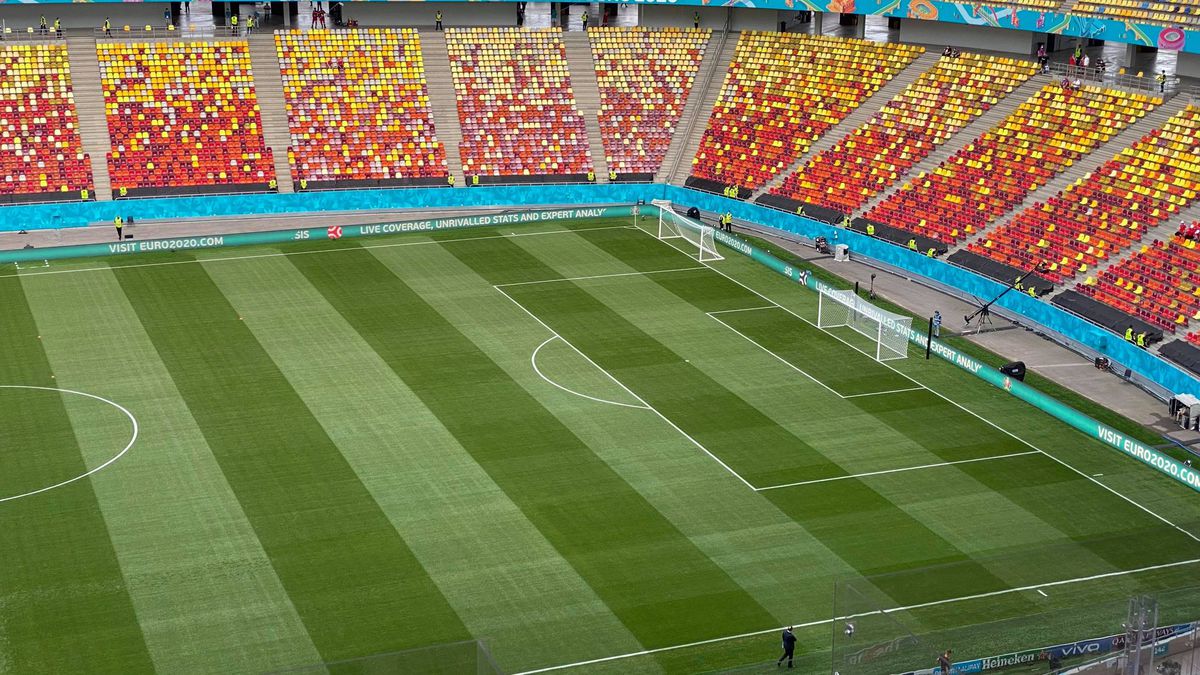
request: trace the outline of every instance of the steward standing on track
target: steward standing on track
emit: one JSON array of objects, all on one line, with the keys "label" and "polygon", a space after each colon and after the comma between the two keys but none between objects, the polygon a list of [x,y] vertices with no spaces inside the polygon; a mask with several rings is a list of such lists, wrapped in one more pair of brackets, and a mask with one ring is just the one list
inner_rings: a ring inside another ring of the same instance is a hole
[{"label": "steward standing on track", "polygon": [[435,30],[439,31],[443,31],[442,16],[442,12],[439,10],[435,12]]},{"label": "steward standing on track", "polygon": [[114,228],[115,228],[118,241],[123,241],[123,231],[124,223],[122,217],[118,215],[114,217]]}]

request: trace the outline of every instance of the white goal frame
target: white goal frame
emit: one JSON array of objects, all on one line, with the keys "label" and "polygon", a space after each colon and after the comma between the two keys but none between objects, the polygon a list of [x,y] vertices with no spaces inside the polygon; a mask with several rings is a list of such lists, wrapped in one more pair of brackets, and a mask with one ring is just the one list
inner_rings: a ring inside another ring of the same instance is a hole
[{"label": "white goal frame", "polygon": [[824,329],[836,327],[847,327],[871,339],[875,345],[874,359],[884,361],[907,358],[912,318],[883,310],[856,295],[852,290],[836,290],[821,286],[819,290],[818,327]]},{"label": "white goal frame", "polygon": [[696,247],[696,253],[694,257],[701,262],[719,261],[724,259],[717,249],[714,237],[714,228],[676,213],[672,207],[671,202],[664,200],[653,200],[652,204],[658,209],[658,225],[656,238],[663,240],[682,238]]}]

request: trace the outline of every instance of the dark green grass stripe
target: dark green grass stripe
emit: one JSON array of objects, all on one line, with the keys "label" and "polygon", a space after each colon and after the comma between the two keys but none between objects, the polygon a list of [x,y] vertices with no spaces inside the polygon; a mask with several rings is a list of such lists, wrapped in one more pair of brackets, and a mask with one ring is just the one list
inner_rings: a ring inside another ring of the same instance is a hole
[{"label": "dark green grass stripe", "polygon": [[[820,455],[754,408],[689,364],[575,284],[566,282],[506,287],[508,293],[706,447],[737,470],[761,462],[761,475],[770,478],[769,465],[787,465],[795,456]],[[966,554],[859,481],[848,479],[825,484],[826,488],[806,493],[810,496],[792,496],[793,489],[764,493],[844,560],[864,574],[912,566],[967,560]],[[510,241],[481,246],[476,242],[446,243],[445,248],[493,284],[508,281],[508,271],[498,260],[520,260],[519,268],[529,271],[539,260]],[[943,587],[957,596],[1008,587],[982,567],[968,562],[960,568],[970,570],[959,578],[945,580]],[[901,587],[885,589],[900,601],[928,600],[927,588],[911,589]],[[824,464],[807,467],[817,474],[821,471],[843,476],[845,472],[823,459]],[[819,515],[830,508],[847,510],[829,519]],[[555,272],[546,266],[540,278],[552,278]]]},{"label": "dark green grass stripe", "polygon": [[[67,673],[72,672],[121,673],[148,672],[153,668],[104,520],[90,482],[83,480],[42,494],[0,503],[0,600],[4,663],[12,673]],[[51,476],[59,480],[87,472],[64,402],[58,394],[19,395],[19,390],[7,390],[0,412],[0,463],[6,489],[22,488],[22,492],[46,486],[37,482]],[[4,279],[0,281],[0,304],[5,313],[0,325],[0,383],[56,387],[19,279]],[[22,448],[36,449],[37,457],[30,457]]]},{"label": "dark green grass stripe", "polygon": [[[294,257],[293,263],[404,381],[642,643],[647,646],[661,646],[727,634],[772,624],[773,618],[639,494],[512,379],[501,368],[368,251],[331,256]],[[502,248],[492,258],[495,264],[519,263]],[[497,293],[496,302],[507,302]]]},{"label": "dark green grass stripe", "polygon": [[[200,264],[150,268],[125,268],[114,271],[200,428],[315,645],[325,659],[346,658],[467,638],[466,628],[285,377],[241,320]],[[342,259],[346,254],[300,258]]]}]

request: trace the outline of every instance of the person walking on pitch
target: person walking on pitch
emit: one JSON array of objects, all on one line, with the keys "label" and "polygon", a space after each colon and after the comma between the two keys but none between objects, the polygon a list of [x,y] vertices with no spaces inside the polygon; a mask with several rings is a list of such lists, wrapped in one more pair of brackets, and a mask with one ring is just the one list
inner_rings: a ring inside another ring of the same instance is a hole
[{"label": "person walking on pitch", "polygon": [[793,627],[790,626],[783,630],[782,638],[783,655],[777,660],[777,666],[781,665],[786,658],[788,668],[793,668],[793,662],[795,646],[797,639],[793,632]]}]

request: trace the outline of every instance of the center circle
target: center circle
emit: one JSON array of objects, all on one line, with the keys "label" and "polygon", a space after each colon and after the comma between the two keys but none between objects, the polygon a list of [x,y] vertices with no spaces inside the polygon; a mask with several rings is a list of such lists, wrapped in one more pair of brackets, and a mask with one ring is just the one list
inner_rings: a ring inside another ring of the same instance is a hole
[{"label": "center circle", "polygon": [[103,403],[116,409],[128,419],[131,425],[131,435],[127,443],[111,457],[97,466],[79,475],[31,490],[21,492],[17,494],[0,494],[0,503],[32,496],[70,484],[88,477],[106,468],[118,460],[130,450],[137,441],[139,430],[139,426],[136,418],[128,409],[112,401],[96,395],[68,389],[49,387],[22,385],[0,385],[0,390],[25,390],[39,392],[54,392],[91,399]]}]

